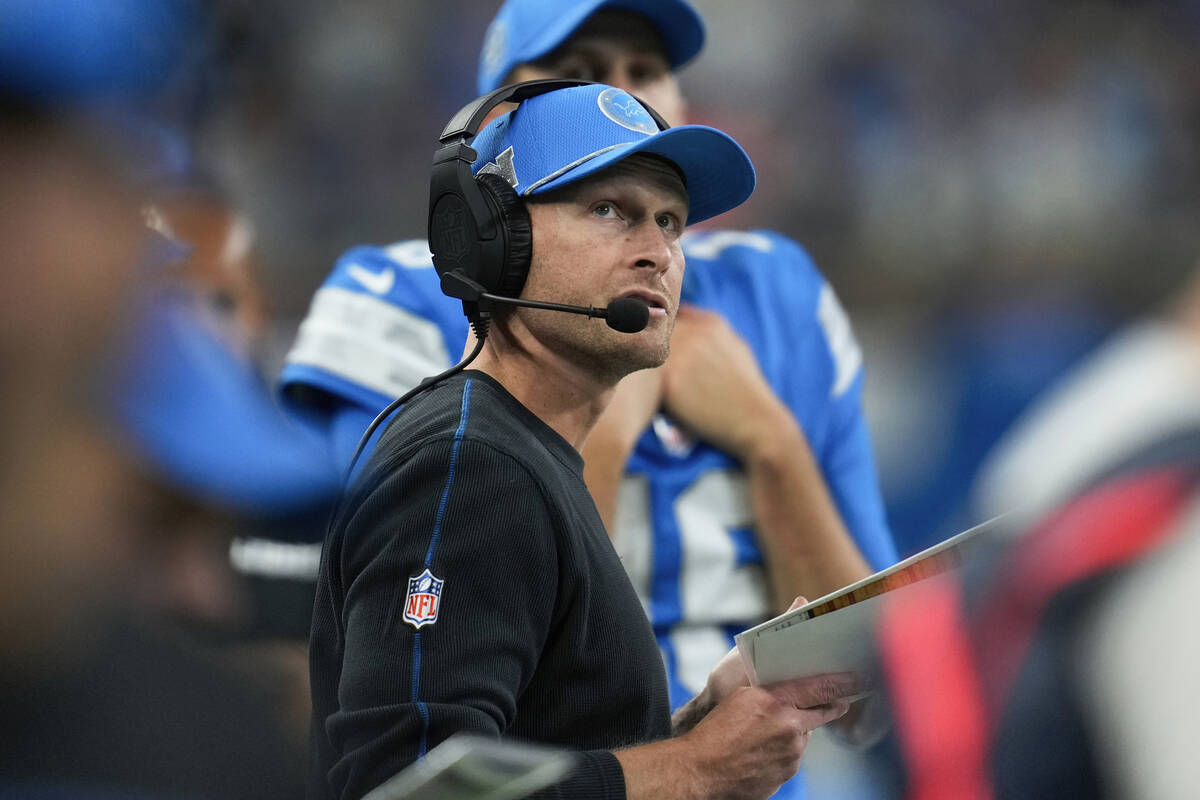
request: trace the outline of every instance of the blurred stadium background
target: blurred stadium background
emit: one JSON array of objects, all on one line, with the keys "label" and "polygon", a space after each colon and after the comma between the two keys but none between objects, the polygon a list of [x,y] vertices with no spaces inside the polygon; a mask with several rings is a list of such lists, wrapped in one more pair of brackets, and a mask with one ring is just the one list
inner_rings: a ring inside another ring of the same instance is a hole
[{"label": "blurred stadium background", "polygon": [[[760,172],[753,200],[718,222],[723,227],[770,227],[791,235],[809,247],[851,313],[866,355],[868,407],[892,523],[902,552],[910,552],[969,525],[968,486],[988,448],[1032,397],[1124,320],[1158,302],[1200,255],[1200,57],[1200,1],[1094,2],[1037,0],[877,3],[854,0],[695,0],[709,24],[709,46],[681,75],[696,120],[726,129],[747,147]],[[180,105],[180,118],[232,197],[258,228],[261,265],[276,316],[267,364],[279,362],[311,295],[340,251],[353,244],[424,236],[428,166],[438,132],[452,113],[473,96],[478,48],[495,3],[472,0],[353,0],[218,0],[215,42],[226,63]]]}]

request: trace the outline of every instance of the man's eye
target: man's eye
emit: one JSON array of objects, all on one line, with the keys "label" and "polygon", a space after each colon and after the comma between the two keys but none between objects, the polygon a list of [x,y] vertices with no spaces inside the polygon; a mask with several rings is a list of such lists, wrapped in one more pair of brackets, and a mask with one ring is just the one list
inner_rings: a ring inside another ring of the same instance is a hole
[{"label": "man's eye", "polygon": [[677,230],[679,226],[678,221],[673,215],[667,214],[661,214],[656,217],[656,221],[659,227],[665,230]]},{"label": "man's eye", "polygon": [[593,207],[593,213],[598,216],[603,217],[610,217],[615,215],[615,210],[611,204],[607,203],[600,203]]}]

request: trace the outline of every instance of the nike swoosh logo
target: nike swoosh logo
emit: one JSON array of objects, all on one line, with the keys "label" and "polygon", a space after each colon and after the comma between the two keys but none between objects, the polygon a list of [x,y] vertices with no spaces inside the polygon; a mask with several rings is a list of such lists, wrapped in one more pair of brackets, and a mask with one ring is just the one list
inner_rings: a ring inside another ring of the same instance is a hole
[{"label": "nike swoosh logo", "polygon": [[395,282],[395,271],[389,267],[378,273],[372,272],[356,264],[352,264],[347,271],[349,276],[368,290],[377,295],[385,295],[391,290]]}]

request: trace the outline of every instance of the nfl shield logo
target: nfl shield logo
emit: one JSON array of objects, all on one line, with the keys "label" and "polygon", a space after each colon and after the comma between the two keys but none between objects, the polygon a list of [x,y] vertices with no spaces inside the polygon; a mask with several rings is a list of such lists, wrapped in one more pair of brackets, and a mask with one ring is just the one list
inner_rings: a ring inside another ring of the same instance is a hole
[{"label": "nfl shield logo", "polygon": [[408,582],[408,590],[404,606],[403,619],[417,629],[424,625],[436,622],[440,604],[440,598],[444,581],[436,578],[427,567],[420,575],[410,578]]},{"label": "nfl shield logo", "polygon": [[457,195],[444,195],[437,203],[430,228],[430,246],[435,258],[457,264],[469,253],[473,232],[468,210],[464,202]]}]

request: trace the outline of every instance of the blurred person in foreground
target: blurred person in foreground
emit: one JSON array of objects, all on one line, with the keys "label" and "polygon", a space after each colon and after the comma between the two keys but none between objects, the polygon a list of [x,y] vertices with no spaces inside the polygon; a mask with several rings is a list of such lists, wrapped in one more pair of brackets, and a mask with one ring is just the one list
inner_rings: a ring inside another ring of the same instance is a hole
[{"label": "blurred person in foreground", "polygon": [[[228,557],[232,534],[263,518],[305,507],[326,508],[338,486],[323,468],[322,449],[282,418],[261,382],[204,320],[200,303],[177,289],[159,287],[144,293],[131,310],[132,328],[114,349],[91,394],[98,432],[106,437],[107,449],[98,465],[118,486],[124,513],[120,556],[92,564],[113,582],[106,592],[89,597],[94,604],[81,651],[28,675],[4,701],[3,773],[34,794],[67,785],[163,797],[216,798],[290,798],[303,794],[304,742],[288,731],[290,709],[259,676],[239,670],[213,632],[236,629],[244,609]],[[153,285],[162,275],[143,275]]]},{"label": "blurred person in foreground", "polygon": [[[29,667],[30,672],[86,646],[95,600],[110,590],[111,568],[126,555],[128,500],[118,472],[107,468],[109,451],[92,422],[88,378],[116,328],[146,246],[137,193],[122,159],[124,153],[80,107],[100,92],[136,92],[142,88],[120,65],[103,61],[82,65],[67,57],[72,33],[94,51],[130,45],[137,68],[161,66],[152,55],[132,48],[139,32],[116,25],[90,27],[85,13],[79,27],[67,27],[60,37],[37,38],[38,23],[49,23],[55,12],[71,14],[73,3],[8,6],[0,38],[0,162],[4,174],[0,240],[4,267],[0,272],[0,300],[3,304],[0,361],[4,372],[0,440],[5,455],[0,468],[0,528],[6,557],[0,559],[0,659],[5,669]],[[157,18],[170,33],[171,19]],[[113,11],[105,3],[100,16]]]},{"label": "blurred person in foreground", "polygon": [[[306,450],[288,441],[307,435],[303,430],[281,435],[285,423],[272,408],[267,380],[262,371],[272,309],[260,274],[254,224],[236,205],[177,130],[163,125],[144,137],[146,152],[158,152],[157,167],[145,180],[149,201],[144,213],[151,228],[179,247],[180,256],[162,268],[161,280],[187,296],[197,323],[209,331],[229,351],[211,377],[219,381],[239,380],[241,403],[250,406],[262,429],[259,436],[253,424],[225,442],[229,459],[243,461],[241,470],[279,472],[281,484],[308,469],[325,469],[327,481],[308,475],[287,498],[278,492],[227,520],[219,544],[228,550],[227,564],[206,560],[235,591],[209,595],[239,598],[236,607],[228,601],[208,620],[197,620],[204,638],[219,643],[222,654],[230,657],[259,682],[274,689],[287,713],[289,728],[298,741],[307,741],[310,712],[307,647],[318,561],[331,495],[340,478],[324,458],[312,459],[315,449]],[[210,411],[206,415],[217,429],[231,424]],[[266,462],[264,457],[282,457],[279,465]],[[305,482],[311,487],[311,497],[299,490]],[[220,463],[220,459],[209,455],[206,461]]]},{"label": "blurred person in foreground", "polygon": [[[33,1],[6,4],[0,35],[0,158],[6,176],[0,242],[4,255],[0,355],[6,374],[0,444],[6,455],[0,477],[0,595],[0,795],[8,797],[295,797],[301,785],[302,761],[272,720],[273,708],[258,692],[179,636],[174,619],[225,613],[229,605],[228,585],[216,579],[227,560],[228,539],[214,532],[231,506],[178,477],[202,469],[173,445],[190,435],[205,440],[210,451],[232,451],[221,437],[239,432],[200,424],[197,411],[227,384],[211,381],[217,357],[188,358],[212,350],[181,344],[180,326],[203,332],[204,325],[139,297],[180,251],[144,227],[144,156],[127,135],[146,120],[145,110],[195,32],[195,8],[186,3],[137,0]],[[239,464],[225,464],[222,477],[240,493],[254,490],[237,482]]]},{"label": "blurred person in foreground", "polygon": [[464,202],[434,182],[430,230],[446,279],[456,277],[449,264],[465,263],[466,276],[512,296],[604,307],[618,299],[640,298],[649,306],[644,326],[624,333],[588,319],[555,311],[462,304],[479,338],[467,368],[426,386],[392,418],[335,516],[322,557],[312,642],[315,754],[310,797],[360,797],[457,731],[517,737],[580,751],[580,764],[565,781],[538,796],[635,798],[766,797],[795,772],[812,729],[845,713],[849,696],[863,688],[856,675],[830,675],[750,688],[735,658],[714,669],[703,693],[671,717],[665,674],[655,638],[585,486],[580,448],[625,374],[661,365],[668,351],[685,268],[679,239],[685,228],[742,203],[754,187],[754,171],[746,154],[727,134],[697,125],[662,129],[643,105],[619,88],[592,84],[541,90],[473,136],[465,180],[494,201],[508,246],[494,265],[477,265],[460,250],[464,228],[454,210]]},{"label": "blurred person in foreground", "polygon": [[1170,314],[1138,322],[1121,332],[1036,407],[1029,421],[1016,427],[1016,443],[1003,452],[1031,472],[1025,477],[997,467],[990,498],[1002,497],[1017,482],[1030,483],[1029,493],[1011,498],[1008,539],[994,542],[957,577],[938,578],[884,611],[879,634],[886,689],[895,718],[894,795],[915,798],[1175,798],[1191,796],[1200,780],[1191,732],[1200,704],[1194,674],[1200,659],[1200,639],[1194,621],[1194,581],[1200,566],[1200,274],[1199,270],[1179,294]]},{"label": "blurred person in foreground", "polygon": [[150,599],[197,643],[246,675],[256,687],[265,689],[298,750],[306,746],[310,714],[307,643],[317,562],[327,516],[340,489],[340,475],[328,468],[321,441],[281,415],[260,369],[270,310],[257,266],[254,228],[191,148],[186,131],[178,126],[143,124],[129,134],[145,158],[139,181],[147,200],[142,212],[165,252],[147,279],[156,296],[149,301],[159,332],[147,323],[149,347],[132,340],[127,358],[132,375],[116,379],[122,431],[158,478],[181,501],[176,525],[160,520],[170,535],[148,538],[147,578],[154,584]]},{"label": "blurred person in foreground", "polygon": [[[822,596],[895,561],[895,550],[886,524],[861,398],[861,355],[846,316],[832,290],[801,246],[774,232],[704,230],[686,234],[681,245],[688,264],[670,358],[662,369],[641,371],[624,380],[583,448],[588,485],[651,621],[668,670],[672,708],[678,708],[702,689],[712,668],[730,648],[733,634],[784,610],[795,595]],[[317,293],[280,379],[289,406],[327,436],[343,469],[369,422],[392,399],[446,366],[467,346],[468,329],[457,302],[442,295],[426,241],[413,239],[386,247],[364,246],[348,250]],[[628,3],[512,1],[500,8],[481,51],[478,89],[487,92],[508,81],[555,77],[602,80],[642,98],[673,124],[685,121],[686,105],[674,72],[700,52],[704,25],[690,4],[673,0]],[[868,735],[845,724],[838,730],[850,739]],[[799,778],[786,787],[793,797],[804,792]]]},{"label": "blurred person in foreground", "polygon": [[1200,359],[1196,355],[1196,331],[1200,329],[1200,267],[1195,268],[1188,280],[1180,284],[1165,309],[1137,320],[1119,330],[1059,382],[1043,393],[997,444],[984,465],[972,494],[977,516],[984,519],[1014,509],[1031,516],[1059,504],[1119,453],[1134,450],[1176,429],[1200,423]]}]

